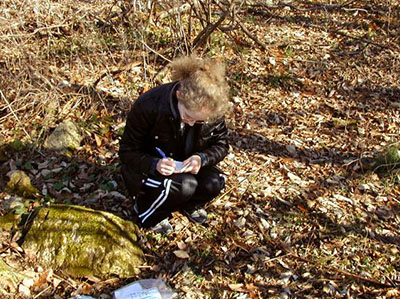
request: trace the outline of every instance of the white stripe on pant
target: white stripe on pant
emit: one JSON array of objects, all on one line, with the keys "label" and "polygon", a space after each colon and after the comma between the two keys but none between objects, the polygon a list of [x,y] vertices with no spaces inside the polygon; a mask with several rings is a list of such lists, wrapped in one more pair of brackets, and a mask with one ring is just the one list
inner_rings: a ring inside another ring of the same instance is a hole
[{"label": "white stripe on pant", "polygon": [[[142,218],[141,221],[143,223],[145,222],[147,218],[153,214],[157,208],[158,208],[164,203],[167,198],[169,194],[170,187],[172,182],[173,181],[169,179],[165,179],[164,182],[164,188],[158,197],[153,203],[148,210],[143,213],[139,215],[139,218]],[[157,182],[157,181],[152,180],[152,181]],[[147,179],[150,180],[152,179]]]}]

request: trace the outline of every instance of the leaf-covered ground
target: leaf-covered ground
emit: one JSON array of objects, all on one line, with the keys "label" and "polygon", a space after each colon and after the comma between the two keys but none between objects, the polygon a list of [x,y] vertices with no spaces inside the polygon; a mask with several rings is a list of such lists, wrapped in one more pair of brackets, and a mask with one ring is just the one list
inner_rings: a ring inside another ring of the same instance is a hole
[{"label": "leaf-covered ground", "polygon": [[[207,206],[211,220],[204,226],[193,224],[178,212],[172,218],[175,231],[165,236],[141,229],[141,242],[146,254],[146,263],[137,277],[101,281],[92,276],[74,280],[53,269],[41,269],[34,257],[22,251],[16,242],[19,236],[2,231],[0,255],[6,262],[29,276],[20,286],[8,284],[9,297],[64,298],[74,294],[90,294],[109,299],[111,291],[132,281],[144,278],[161,278],[183,298],[289,298],[344,297],[389,298],[400,297],[400,191],[398,174],[382,175],[365,168],[364,158],[373,156],[398,139],[400,123],[400,6],[396,0],[376,1],[272,1],[236,3],[220,28],[212,32],[207,42],[196,49],[198,53],[226,62],[233,106],[229,119],[231,152],[220,166],[229,177],[223,194]],[[138,95],[156,85],[168,81],[167,61],[192,50],[191,43],[203,28],[193,9],[190,21],[187,13],[162,17],[162,13],[183,3],[153,3],[152,9],[137,1],[36,1],[7,1],[0,2],[0,126],[1,132],[0,199],[2,207],[16,196],[4,191],[8,171],[16,169],[25,170],[42,194],[39,198],[24,198],[17,214],[30,211],[33,207],[50,202],[71,203],[108,211],[127,219],[131,218],[132,207],[119,173],[118,144],[129,107]],[[63,154],[45,151],[41,145],[57,123],[67,118],[77,121],[84,130],[83,147]],[[227,4],[202,1],[197,13],[211,6],[211,22],[217,21]]]}]

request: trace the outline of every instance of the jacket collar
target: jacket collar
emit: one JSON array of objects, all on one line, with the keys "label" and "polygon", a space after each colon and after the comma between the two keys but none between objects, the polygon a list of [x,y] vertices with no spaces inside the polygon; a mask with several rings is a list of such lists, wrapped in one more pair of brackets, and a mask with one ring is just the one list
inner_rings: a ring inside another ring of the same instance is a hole
[{"label": "jacket collar", "polygon": [[173,86],[170,92],[169,99],[170,108],[174,118],[177,120],[180,120],[180,116],[179,111],[177,106],[178,102],[176,95],[176,91],[178,90],[179,86],[179,82],[176,82]]}]

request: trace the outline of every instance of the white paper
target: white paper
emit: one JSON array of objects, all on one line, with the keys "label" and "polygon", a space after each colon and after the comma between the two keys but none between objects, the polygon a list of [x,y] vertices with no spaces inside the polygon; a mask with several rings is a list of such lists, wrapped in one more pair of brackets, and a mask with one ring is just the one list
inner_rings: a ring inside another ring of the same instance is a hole
[{"label": "white paper", "polygon": [[133,283],[119,289],[114,292],[114,298],[116,299],[120,299],[129,298],[131,297],[126,297],[131,293],[139,292],[143,290],[143,289],[140,284],[141,283],[135,282],[137,283]]},{"label": "white paper", "polygon": [[134,283],[136,284],[129,285],[114,292],[114,298],[117,299],[162,299],[162,297],[160,293],[156,287],[145,289],[142,288],[139,283]]},{"label": "white paper", "polygon": [[189,165],[184,166],[184,163],[180,161],[175,161],[175,165],[176,165],[175,169],[175,173],[182,173],[188,166]]}]

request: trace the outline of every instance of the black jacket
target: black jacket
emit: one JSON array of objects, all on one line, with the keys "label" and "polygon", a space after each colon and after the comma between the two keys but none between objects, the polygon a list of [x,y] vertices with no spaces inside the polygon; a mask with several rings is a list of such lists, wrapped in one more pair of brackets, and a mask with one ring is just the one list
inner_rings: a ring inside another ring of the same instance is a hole
[{"label": "black jacket", "polygon": [[177,106],[176,91],[179,85],[178,81],[156,87],[141,95],[135,102],[128,116],[125,129],[120,144],[119,154],[122,164],[122,172],[130,193],[134,196],[139,193],[141,187],[148,175],[155,171],[156,164],[161,157],[155,148],[159,148],[168,156],[178,161],[182,161],[194,154],[200,155],[202,159],[202,166],[216,165],[227,155],[229,147],[226,125],[224,119],[211,123],[201,124],[197,123],[191,127],[187,125],[182,128]]}]

